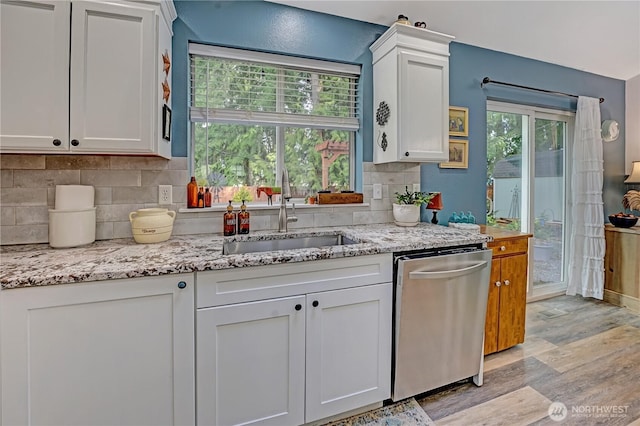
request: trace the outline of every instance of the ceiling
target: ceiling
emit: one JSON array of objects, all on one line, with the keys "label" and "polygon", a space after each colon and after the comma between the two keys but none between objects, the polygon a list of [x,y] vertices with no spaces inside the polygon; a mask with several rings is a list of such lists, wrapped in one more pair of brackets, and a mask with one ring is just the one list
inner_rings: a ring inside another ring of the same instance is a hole
[{"label": "ceiling", "polygon": [[411,22],[426,21],[428,29],[453,35],[458,42],[543,61],[622,80],[627,80],[640,74],[640,0],[614,1],[605,0],[595,1],[574,0],[570,1],[524,0],[484,1],[436,1],[426,0],[418,1],[324,0],[269,0],[276,3],[388,26],[401,14],[407,15]]}]

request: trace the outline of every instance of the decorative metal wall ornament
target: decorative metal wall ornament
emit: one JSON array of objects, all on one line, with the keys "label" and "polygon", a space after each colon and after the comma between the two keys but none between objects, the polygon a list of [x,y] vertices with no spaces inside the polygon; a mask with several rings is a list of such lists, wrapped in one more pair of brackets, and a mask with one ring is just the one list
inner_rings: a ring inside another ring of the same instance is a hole
[{"label": "decorative metal wall ornament", "polygon": [[385,101],[381,101],[376,111],[376,121],[378,125],[383,126],[388,122],[390,115],[390,110],[388,105]]},{"label": "decorative metal wall ornament", "polygon": [[381,145],[380,145],[383,151],[385,153],[388,146],[387,137],[385,132],[382,133],[382,138]]}]

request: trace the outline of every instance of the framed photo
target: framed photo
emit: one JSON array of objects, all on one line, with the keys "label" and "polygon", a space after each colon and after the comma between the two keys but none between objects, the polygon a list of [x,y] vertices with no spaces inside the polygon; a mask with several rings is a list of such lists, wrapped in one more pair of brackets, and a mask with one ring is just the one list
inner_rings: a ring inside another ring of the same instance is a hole
[{"label": "framed photo", "polygon": [[449,141],[449,161],[438,164],[440,168],[468,168],[468,140],[461,140],[453,139]]},{"label": "framed photo", "polygon": [[164,140],[170,141],[171,127],[171,109],[165,104],[164,106],[163,104],[162,127],[162,136]]},{"label": "framed photo", "polygon": [[468,108],[451,106],[449,108],[449,119],[448,123],[450,136],[463,136],[468,137]]}]

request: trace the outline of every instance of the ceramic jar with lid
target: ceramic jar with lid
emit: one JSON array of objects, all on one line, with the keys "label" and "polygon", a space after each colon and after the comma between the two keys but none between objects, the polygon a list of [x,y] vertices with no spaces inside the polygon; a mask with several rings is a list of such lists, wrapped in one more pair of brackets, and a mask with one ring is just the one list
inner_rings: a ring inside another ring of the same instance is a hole
[{"label": "ceramic jar with lid", "polygon": [[170,238],[176,213],[165,208],[146,208],[135,211],[129,214],[134,240],[138,243],[155,243],[165,241]]}]

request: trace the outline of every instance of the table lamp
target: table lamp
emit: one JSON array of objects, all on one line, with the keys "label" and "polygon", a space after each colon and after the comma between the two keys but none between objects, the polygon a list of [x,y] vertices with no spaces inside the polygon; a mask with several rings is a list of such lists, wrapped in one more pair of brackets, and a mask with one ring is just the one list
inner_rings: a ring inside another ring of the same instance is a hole
[{"label": "table lamp", "polygon": [[[629,189],[625,194],[622,201],[623,207],[632,210],[636,210],[640,211],[640,191],[633,189]],[[632,167],[631,173],[624,182],[626,186],[636,187],[640,186],[640,177],[640,161],[634,161]]]},{"label": "table lamp", "polygon": [[431,220],[431,223],[436,224],[438,223],[437,215],[437,211],[442,209],[443,207],[441,193],[439,192],[431,192],[430,195],[434,195],[434,197],[428,203],[426,208],[429,209],[433,210],[433,216]]},{"label": "table lamp", "polygon": [[632,164],[632,169],[631,173],[624,182],[626,184],[633,184],[640,183],[640,161],[633,161]]}]

